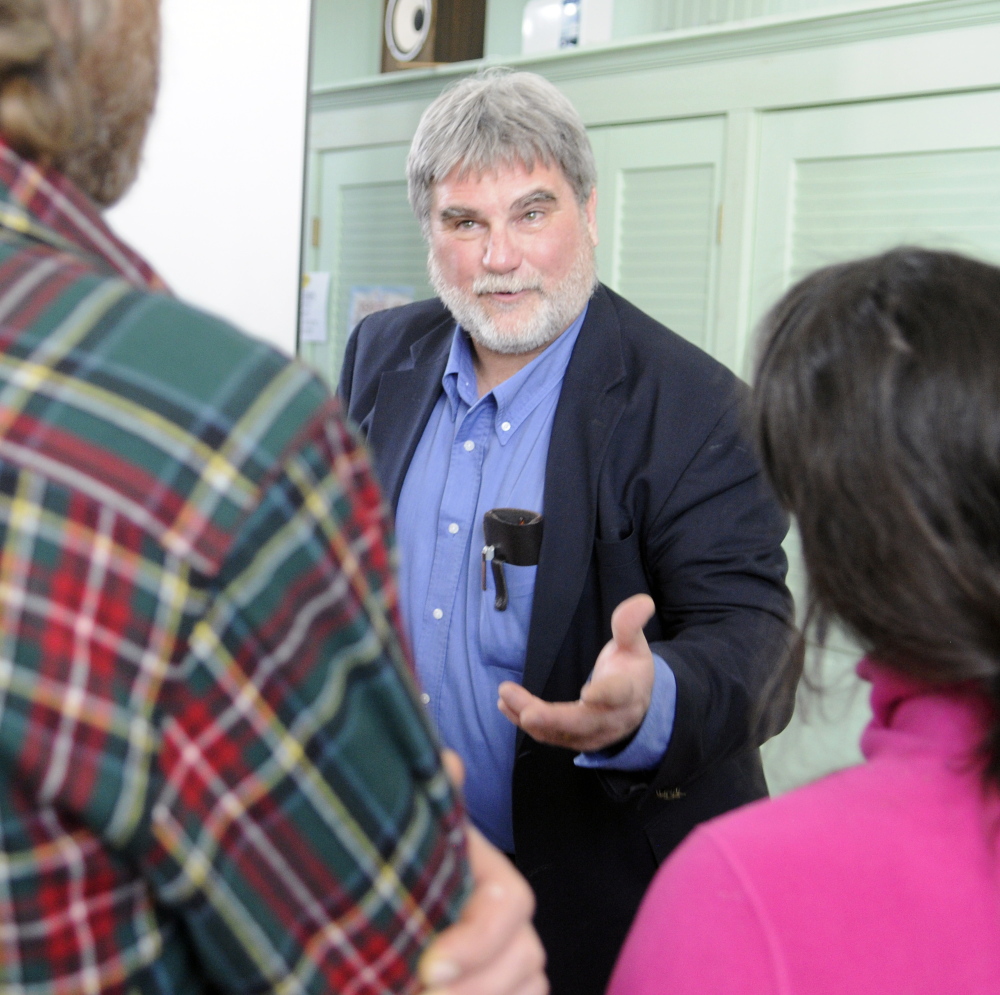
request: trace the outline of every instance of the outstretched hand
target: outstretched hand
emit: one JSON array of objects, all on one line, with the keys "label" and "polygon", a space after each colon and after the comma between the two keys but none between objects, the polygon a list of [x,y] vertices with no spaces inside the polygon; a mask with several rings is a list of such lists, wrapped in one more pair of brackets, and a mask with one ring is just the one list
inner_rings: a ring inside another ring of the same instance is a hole
[{"label": "outstretched hand", "polygon": [[538,698],[516,683],[506,681],[500,685],[498,707],[505,716],[537,741],[582,752],[592,752],[606,748],[629,736],[641,725],[651,702],[654,676],[653,657],[642,630],[655,611],[654,601],[647,595],[641,594],[626,599],[614,611],[611,619],[612,637],[599,654],[589,682],[585,684],[578,701],[553,703]]}]

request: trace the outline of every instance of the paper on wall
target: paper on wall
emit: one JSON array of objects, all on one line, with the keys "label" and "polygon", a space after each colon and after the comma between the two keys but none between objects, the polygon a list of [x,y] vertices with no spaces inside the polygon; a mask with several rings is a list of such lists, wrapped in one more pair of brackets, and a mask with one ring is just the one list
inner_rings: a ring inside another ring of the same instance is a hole
[{"label": "paper on wall", "polygon": [[331,275],[327,272],[305,272],[302,278],[300,313],[300,342],[326,343],[328,337],[328,315]]},{"label": "paper on wall", "polygon": [[415,296],[415,288],[406,286],[353,286],[351,291],[348,315],[347,332],[350,333],[362,319],[375,312],[414,302]]}]

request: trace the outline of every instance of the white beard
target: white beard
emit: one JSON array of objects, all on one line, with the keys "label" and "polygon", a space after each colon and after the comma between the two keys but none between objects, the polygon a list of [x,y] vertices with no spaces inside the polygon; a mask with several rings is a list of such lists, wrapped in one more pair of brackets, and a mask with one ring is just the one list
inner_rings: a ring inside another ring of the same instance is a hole
[{"label": "white beard", "polygon": [[[428,267],[430,281],[435,291],[464,330],[468,332],[474,343],[494,353],[509,355],[523,354],[541,349],[563,333],[582,311],[597,284],[593,247],[588,239],[583,238],[571,271],[558,286],[546,293],[541,275],[517,275],[487,274],[474,279],[471,292],[455,286],[444,278],[433,251],[429,252]],[[515,293],[527,291],[541,295],[540,302],[520,328],[502,327],[480,299],[480,295],[496,293]]]}]

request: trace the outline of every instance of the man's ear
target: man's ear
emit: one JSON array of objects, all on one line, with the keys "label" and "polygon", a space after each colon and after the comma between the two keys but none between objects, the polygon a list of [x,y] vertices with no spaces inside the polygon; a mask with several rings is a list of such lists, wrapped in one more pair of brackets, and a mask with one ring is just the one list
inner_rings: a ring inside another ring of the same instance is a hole
[{"label": "man's ear", "polygon": [[584,213],[592,244],[595,248],[599,243],[598,235],[596,209],[597,205],[597,190],[595,186],[591,191],[584,206]]}]

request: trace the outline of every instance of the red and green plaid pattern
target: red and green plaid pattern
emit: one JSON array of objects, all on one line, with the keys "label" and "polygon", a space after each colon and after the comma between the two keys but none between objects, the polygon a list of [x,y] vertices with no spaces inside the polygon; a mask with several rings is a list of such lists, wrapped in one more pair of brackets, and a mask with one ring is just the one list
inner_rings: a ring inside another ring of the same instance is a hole
[{"label": "red and green plaid pattern", "polygon": [[399,629],[382,506],[368,467],[323,386],[304,368],[168,296],[144,262],[114,238],[78,191],[0,146],[0,991],[42,993],[264,991],[288,993],[415,991],[415,961],[431,936],[454,918],[468,888],[460,814],[440,765],[436,740],[416,699]]}]

